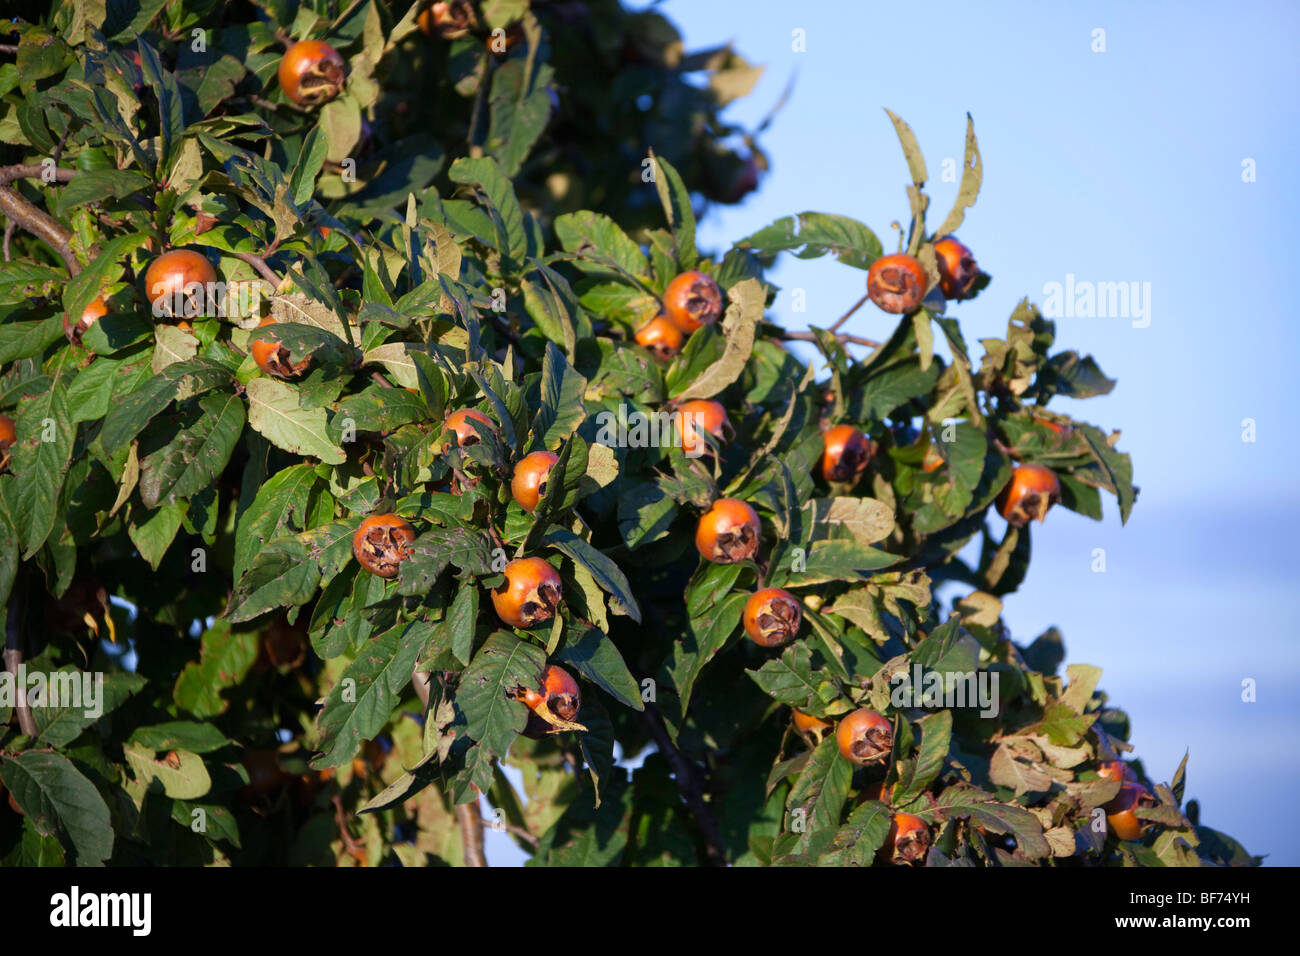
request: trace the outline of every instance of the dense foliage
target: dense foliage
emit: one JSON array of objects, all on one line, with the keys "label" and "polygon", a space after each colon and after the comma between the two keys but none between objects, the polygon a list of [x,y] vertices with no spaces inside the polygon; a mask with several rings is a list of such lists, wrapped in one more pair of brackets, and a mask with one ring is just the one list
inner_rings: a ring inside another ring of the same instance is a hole
[{"label": "dense foliage", "polygon": [[[886,250],[865,224],[814,211],[783,218],[718,255],[696,248],[696,218],[710,201],[738,201],[768,164],[753,136],[720,116],[758,73],[730,48],[689,53],[663,16],[625,11],[613,0],[493,0],[453,6],[398,2],[158,0],[20,6],[0,44],[0,216],[6,227],[0,282],[0,410],[15,423],[0,479],[0,592],[11,671],[103,677],[102,711],[0,699],[0,855],[6,864],[463,864],[482,854],[478,795],[535,864],[865,864],[890,861],[894,814],[909,813],[925,825],[928,865],[1180,865],[1255,861],[1183,803],[1183,768],[1132,768],[1152,794],[1137,839],[1121,840],[1104,813],[1122,789],[1098,770],[1130,749],[1128,720],[1098,689],[1099,669],[1071,664],[1054,630],[1022,647],[1001,620],[1001,596],[1019,587],[1029,567],[1031,530],[991,514],[1018,461],[1051,469],[1064,507],[1099,520],[1105,490],[1126,519],[1137,494],[1116,434],[1047,410],[1053,397],[1088,398],[1113,387],[1090,358],[1054,349],[1054,327],[1026,300],[976,358],[940,288],[936,241],[959,229],[983,173],[971,124],[958,202],[937,228],[927,224],[926,166],[909,127],[894,117],[909,170],[910,227],[900,241],[933,291],[875,348],[839,331],[786,332],[765,315],[778,290],[765,276],[776,256],[829,257],[864,273]],[[661,353],[635,342],[677,275],[695,270],[717,281],[726,313]],[[198,251],[222,282],[254,295],[158,309],[144,272],[167,249]],[[322,102],[294,103],[277,72],[289,42],[323,39],[342,55],[347,79]],[[696,528],[718,498],[746,501],[762,525],[756,553],[727,564],[701,559]],[[537,627],[507,625],[506,561],[529,556],[558,575],[559,610]],[[797,598],[796,637],[773,649],[746,638],[741,612],[760,588],[782,588]],[[357,559],[353,541],[365,516],[396,514],[412,531],[385,578]],[[863,706],[888,720],[886,753],[858,768],[830,728]],[[693,448],[668,426],[687,401],[720,402],[728,422]],[[823,468],[827,428],[852,425],[871,441],[864,469]],[[526,454],[555,454],[541,501],[526,511],[510,484]],[[534,705],[550,664],[578,679],[577,714]],[[952,705],[956,686],[996,676],[992,701]]]}]

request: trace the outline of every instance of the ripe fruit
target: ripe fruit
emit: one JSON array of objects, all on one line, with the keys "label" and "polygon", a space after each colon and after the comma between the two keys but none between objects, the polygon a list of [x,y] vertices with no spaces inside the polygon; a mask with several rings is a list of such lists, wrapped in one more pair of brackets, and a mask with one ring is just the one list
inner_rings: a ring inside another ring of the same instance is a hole
[{"label": "ripe fruit", "polygon": [[731,498],[721,498],[700,518],[695,537],[696,547],[702,556],[711,563],[730,564],[749,559],[757,553],[761,531],[759,519],[753,508],[743,501]]},{"label": "ripe fruit", "polygon": [[440,0],[431,5],[418,16],[417,23],[425,36],[431,36],[436,32],[442,40],[454,40],[465,36],[478,25],[472,4],[467,0]]},{"label": "ripe fruit", "polygon": [[930,846],[932,837],[928,826],[919,817],[905,813],[898,813],[893,816],[889,833],[881,852],[886,860],[895,864],[916,862],[924,859]]},{"label": "ripe fruit", "polygon": [[492,420],[484,413],[474,409],[462,409],[450,414],[445,423],[445,428],[456,433],[457,439],[457,445],[462,448],[467,447],[480,443],[482,437],[471,422],[477,422],[487,428],[494,428]]},{"label": "ripe fruit", "polygon": [[934,244],[940,276],[940,289],[946,299],[953,300],[962,298],[967,294],[979,275],[979,270],[970,250],[954,237],[948,236]]},{"label": "ripe fruit", "polygon": [[80,342],[82,336],[97,319],[107,314],[108,310],[102,294],[86,306],[79,320],[75,323],[70,322],[69,316],[65,313],[62,320],[64,332],[69,341],[75,343]]},{"label": "ripe fruit", "polygon": [[410,556],[412,543],[417,535],[411,525],[402,518],[393,514],[370,515],[361,522],[353,536],[353,552],[358,561],[367,571],[384,578],[397,577],[400,563]]},{"label": "ripe fruit", "polygon": [[510,488],[514,499],[526,512],[533,513],[546,491],[547,479],[552,468],[558,460],[558,456],[548,451],[536,451],[527,455],[516,465]]},{"label": "ripe fruit", "polygon": [[296,43],[285,53],[280,62],[277,74],[279,83],[288,99],[301,106],[317,106],[335,98],[343,90],[345,75],[345,62],[334,48],[323,41],[309,40]]},{"label": "ripe fruit", "polygon": [[576,720],[580,707],[580,691],[574,678],[564,669],[555,665],[549,665],[544,672],[540,691],[531,689],[524,690],[521,698],[528,708],[535,711],[544,701],[548,710],[554,715],[565,721]]},{"label": "ripe fruit", "polygon": [[831,723],[796,709],[792,709],[793,723],[798,731],[812,735],[820,740],[823,734],[832,728]]},{"label": "ripe fruit", "polygon": [[[280,378],[292,378],[299,374],[309,366],[310,361],[305,359],[297,363],[292,363],[289,351],[284,345],[277,341],[263,339],[250,342],[250,353],[258,367],[266,374]],[[274,319],[267,317],[260,321],[258,328],[276,324]]]},{"label": "ripe fruit", "polygon": [[824,448],[821,464],[823,478],[828,481],[853,481],[866,469],[872,454],[872,444],[860,430],[850,425],[842,424],[830,428],[823,434]]},{"label": "ripe fruit", "polygon": [[562,598],[561,580],[555,569],[546,561],[536,556],[513,560],[504,568],[505,582],[491,592],[493,605],[499,618],[508,625],[519,628],[528,628],[552,619]]},{"label": "ripe fruit", "polygon": [[145,291],[155,317],[194,317],[202,314],[206,298],[206,287],[217,281],[216,271],[207,259],[197,252],[181,249],[164,253],[152,261],[145,273]]},{"label": "ripe fruit", "polygon": [[719,402],[708,400],[692,400],[682,404],[674,417],[674,424],[681,441],[682,450],[690,457],[697,457],[708,450],[708,444],[702,433],[706,432],[718,439],[722,439],[724,430],[732,428],[725,410]]},{"label": "ripe fruit", "polygon": [[754,593],[746,603],[742,618],[745,631],[749,638],[762,647],[776,647],[789,641],[797,635],[802,621],[802,612],[798,601],[791,593],[779,588],[764,588]]},{"label": "ripe fruit", "polygon": [[887,758],[892,749],[893,729],[889,721],[874,709],[861,708],[847,715],[840,721],[836,731],[836,738],[839,751],[847,759],[860,767]]},{"label": "ripe fruit", "polygon": [[684,339],[682,331],[661,312],[635,334],[635,341],[652,352],[658,358],[666,361],[673,358],[680,352]]},{"label": "ripe fruit", "polygon": [[914,257],[902,253],[883,256],[874,261],[868,270],[867,285],[870,300],[884,311],[896,314],[914,312],[920,305],[927,287],[927,279],[924,269]]},{"label": "ripe fruit", "polygon": [[1042,522],[1051,506],[1060,501],[1061,493],[1059,480],[1051,469],[1041,465],[1023,464],[1015,467],[1010,481],[1000,494],[996,502],[999,513],[1012,525],[1020,528],[1033,519]]},{"label": "ripe fruit", "polygon": [[1120,760],[1110,760],[1099,764],[1097,771],[1099,778],[1120,783],[1137,783],[1137,776],[1130,765]]},{"label": "ripe fruit", "polygon": [[1130,841],[1139,839],[1143,831],[1150,824],[1146,821],[1138,819],[1134,811],[1138,808],[1150,808],[1158,805],[1158,801],[1141,784],[1126,782],[1121,785],[1120,793],[1104,807],[1109,828],[1120,840]]},{"label": "ripe fruit", "polygon": [[677,276],[669,283],[664,296],[664,311],[669,320],[682,332],[688,334],[703,326],[714,323],[722,313],[723,308],[721,291],[713,279],[697,271],[688,271]]},{"label": "ripe fruit", "polygon": [[16,441],[16,430],[14,420],[6,414],[0,414],[0,454],[7,460],[9,450]]}]

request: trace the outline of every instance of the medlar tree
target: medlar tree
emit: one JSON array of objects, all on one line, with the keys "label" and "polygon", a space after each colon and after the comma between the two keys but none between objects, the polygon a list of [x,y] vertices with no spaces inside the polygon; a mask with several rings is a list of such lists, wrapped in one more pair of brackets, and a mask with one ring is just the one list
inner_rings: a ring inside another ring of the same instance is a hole
[{"label": "medlar tree", "polygon": [[[707,202],[740,199],[767,165],[754,136],[721,118],[757,73],[730,48],[688,53],[666,19],[612,2],[155,1],[112,5],[20,4],[0,52],[0,211],[5,227],[0,283],[0,567],[9,697],[0,697],[0,854],[6,863],[482,864],[484,824],[506,829],[536,864],[911,864],[1177,865],[1256,862],[1230,838],[1200,825],[1178,766],[1167,783],[1125,756],[1128,720],[1098,689],[1099,669],[1064,662],[1055,631],[1018,645],[999,613],[1030,564],[1030,520],[1059,505],[1098,519],[1104,489],[1127,518],[1135,498],[1129,459],[1102,428],[1048,411],[1052,397],[1100,395],[1113,387],[1090,357],[1053,349],[1055,327],[1025,300],[976,359],[951,312],[989,281],[955,236],[983,172],[972,126],[957,205],[936,227],[929,223],[925,163],[910,128],[893,116],[909,169],[910,228],[890,255],[867,225],[830,213],[793,214],[715,254],[697,248],[696,220]],[[783,252],[864,271],[868,297],[899,323],[881,344],[826,326],[789,332],[770,320],[768,266]]]}]

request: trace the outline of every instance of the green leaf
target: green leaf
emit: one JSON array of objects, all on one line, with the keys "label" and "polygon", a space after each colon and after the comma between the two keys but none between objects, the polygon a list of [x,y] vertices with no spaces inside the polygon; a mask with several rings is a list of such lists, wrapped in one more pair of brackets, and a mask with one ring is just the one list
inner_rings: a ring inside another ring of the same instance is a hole
[{"label": "green leaf", "polygon": [[303,605],[315,595],[321,579],[320,569],[303,542],[295,538],[275,541],[258,552],[243,575],[235,585],[225,613],[229,620],[236,623],[250,621],[271,610]]},{"label": "green leaf", "polygon": [[198,755],[182,749],[173,749],[159,760],[152,749],[136,744],[127,743],[123,748],[124,756],[136,780],[152,789],[154,782],[160,785],[166,796],[175,799],[195,799],[203,796],[211,790],[211,779],[202,759]]},{"label": "green leaf", "polygon": [[759,669],[745,671],[764,692],[779,702],[795,706],[803,706],[817,694],[820,681],[812,672],[811,652],[805,642],[797,641],[783,651],[780,657],[768,660]]},{"label": "green leaf", "polygon": [[299,394],[296,389],[275,379],[260,377],[251,380],[246,387],[249,405],[248,424],[278,447],[295,454],[314,457],[327,464],[342,464],[346,459],[346,452],[329,438],[325,410],[321,408],[306,410],[299,407]]},{"label": "green leaf", "polygon": [[177,434],[170,444],[147,456],[140,463],[139,487],[142,501],[151,508],[189,498],[215,483],[226,467],[242,433],[244,424],[244,409],[242,400],[231,392],[206,396],[199,401],[203,414],[192,427]]},{"label": "green leaf", "polygon": [[489,103],[491,116],[488,134],[484,147],[497,160],[505,176],[512,177],[518,174],[525,160],[547,125],[551,112],[550,89],[553,72],[548,64],[542,63],[533,76],[529,76],[529,62],[521,59],[509,59],[494,72]]},{"label": "green leaf", "polygon": [[935,240],[953,234],[963,223],[965,210],[975,204],[982,182],[982,161],[974,131],[972,118],[968,112],[965,151],[962,176],[957,196],[952,208],[934,235]]},{"label": "green leaf", "polygon": [[877,853],[886,842],[892,823],[892,812],[886,805],[878,801],[866,801],[853,810],[845,824],[840,827],[827,850],[818,860],[818,866],[871,866]]},{"label": "green leaf", "polygon": [[952,713],[947,710],[942,710],[922,718],[918,723],[921,735],[921,740],[916,758],[907,758],[899,763],[899,777],[892,794],[892,805],[899,807],[906,807],[926,790],[938,775],[946,762],[952,735]]},{"label": "green leaf", "polygon": [[796,257],[804,259],[816,258],[832,252],[841,263],[865,270],[882,254],[881,243],[872,231],[862,223],[844,216],[813,212],[805,212],[800,214],[783,218],[736,243],[737,248],[750,249],[762,256],[771,256],[783,251],[791,251]]},{"label": "green leaf", "polygon": [[304,528],[312,490],[319,478],[312,464],[303,463],[283,469],[274,475],[258,490],[256,498],[239,519],[236,535],[233,579],[240,580],[253,557],[269,542],[277,538],[293,534]]},{"label": "green leaf", "polygon": [[835,581],[847,581],[852,582],[869,578],[873,572],[897,563],[900,557],[857,542],[844,539],[834,539],[814,542],[807,553],[805,570],[793,572],[788,580],[790,586],[804,586]]},{"label": "green leaf", "polygon": [[914,185],[919,187],[927,181],[928,177],[923,157],[914,133],[908,124],[890,110],[885,109],[893,124],[903,149]]},{"label": "green leaf", "polygon": [[10,502],[25,558],[29,558],[37,552],[54,529],[59,499],[70,460],[75,432],[66,406],[66,383],[59,377],[46,393],[25,398],[20,404],[15,422],[16,440],[11,450],[13,471],[16,481]]},{"label": "green leaf", "polygon": [[351,759],[358,751],[363,741],[373,739],[387,722],[403,691],[411,680],[415,664],[431,633],[431,624],[417,621],[394,627],[368,641],[331,689],[317,721],[320,754],[310,764],[315,769],[338,766]]},{"label": "green leaf", "polygon": [[[598,273],[605,272],[612,276],[647,277],[649,272],[648,264],[638,245],[608,216],[586,210],[558,216],[554,223],[555,233],[566,251],[582,256],[597,253],[596,258],[579,258],[574,264],[585,271]],[[599,259],[606,260],[617,268],[612,269]]]},{"label": "green leaf", "polygon": [[828,736],[815,749],[810,760],[794,783],[787,800],[787,809],[791,814],[797,811],[802,814],[804,831],[794,840],[794,853],[805,852],[829,843],[838,827],[844,803],[847,797],[853,773],[853,765],[841,756],[833,736]]},{"label": "green leaf", "polygon": [[964,785],[953,785],[938,796],[936,807],[915,809],[915,814],[930,824],[946,817],[966,818],[996,833],[1009,833],[1015,838],[1018,854],[1031,861],[1048,858],[1051,852],[1038,819],[1026,809],[993,801],[989,795],[975,788]]},{"label": "green leaf", "polygon": [[221,691],[240,684],[256,659],[259,645],[259,636],[257,631],[233,632],[228,621],[218,620],[200,636],[200,661],[187,663],[176,680],[173,691],[173,698],[177,706],[200,719],[212,718],[224,713],[230,703],[221,697]]},{"label": "green leaf", "polygon": [[587,569],[601,589],[610,595],[610,609],[615,613],[629,616],[634,622],[641,623],[641,612],[625,575],[613,561],[586,541],[564,528],[557,527],[548,531],[544,537],[545,542]]},{"label": "green leaf", "polygon": [[756,279],[746,279],[729,289],[727,294],[730,302],[722,322],[722,330],[725,336],[725,350],[722,356],[674,396],[679,401],[714,397],[735,382],[745,370],[753,350],[757,324],[763,315],[765,296],[762,284]]},{"label": "green leaf", "polygon": [[654,171],[655,185],[669,226],[673,231],[677,255],[677,263],[681,270],[692,270],[699,259],[695,242],[696,222],[689,193],[676,169],[667,160],[651,152]]},{"label": "green leaf", "polygon": [[569,664],[585,678],[599,687],[622,704],[638,711],[644,710],[639,686],[614,642],[598,629],[589,627],[582,630],[576,641],[572,635],[572,629],[566,632],[565,644],[556,655],[556,661]]},{"label": "green leaf", "polygon": [[229,739],[212,724],[179,720],[135,728],[129,739],[130,742],[157,752],[180,749],[199,754],[211,752],[230,744]]},{"label": "green leaf", "polygon": [[64,756],[52,752],[28,751],[13,757],[0,757],[0,777],[37,832],[43,836],[66,835],[75,850],[77,865],[101,866],[112,854],[114,835],[108,807],[92,783]]},{"label": "green leaf", "polygon": [[453,163],[448,176],[453,182],[471,184],[479,187],[498,214],[500,223],[499,250],[521,262],[528,252],[528,242],[524,226],[524,215],[511,183],[494,159],[486,157],[473,158],[463,157]]},{"label": "green leaf", "polygon": [[445,528],[435,527],[416,538],[411,547],[411,556],[400,564],[400,580],[397,593],[414,595],[427,593],[446,569],[452,564],[472,575],[481,576],[491,574],[491,552],[488,540],[483,533],[464,527]]},{"label": "green leaf", "polygon": [[571,367],[555,344],[547,342],[540,385],[539,403],[533,418],[531,427],[533,438],[529,450],[551,450],[556,448],[573,433],[586,417],[586,410],[582,401],[588,381]]},{"label": "green leaf", "polygon": [[469,736],[480,743],[496,756],[504,756],[526,722],[527,710],[514,696],[518,688],[533,689],[539,687],[546,659],[543,649],[534,644],[520,640],[508,632],[498,631],[489,636],[462,675],[455,701],[466,716]]}]

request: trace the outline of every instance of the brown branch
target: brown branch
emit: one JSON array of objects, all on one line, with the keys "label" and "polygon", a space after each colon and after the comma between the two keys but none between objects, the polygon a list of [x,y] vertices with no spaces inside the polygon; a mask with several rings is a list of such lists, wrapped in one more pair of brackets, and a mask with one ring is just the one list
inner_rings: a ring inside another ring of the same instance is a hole
[{"label": "brown branch", "polygon": [[457,805],[455,809],[457,820],[461,830],[462,846],[466,866],[475,867],[488,867],[484,851],[484,827],[476,796],[473,802]]},{"label": "brown branch", "polygon": [[864,294],[852,307],[833,324],[827,329],[833,332],[841,326],[863,305],[869,300],[869,294]]},{"label": "brown branch", "polygon": [[6,186],[19,179],[40,179],[44,181],[47,170],[53,170],[55,182],[64,183],[70,182],[76,176],[76,170],[47,166],[43,164],[18,164],[0,168],[0,186]]},{"label": "brown branch", "polygon": [[[880,342],[858,336],[841,333],[834,336],[835,340],[838,344],[854,344],[872,348],[879,348]],[[803,341],[814,342],[818,341],[812,332],[792,331],[781,331],[778,337],[784,341]]]},{"label": "brown branch", "polygon": [[[83,269],[71,249],[72,233],[49,214],[33,205],[9,185],[17,179],[28,178],[41,178],[48,167],[37,164],[22,164],[0,168],[0,214],[52,248],[62,259],[70,275],[75,277]],[[68,182],[75,175],[75,171],[53,168],[55,182]]]},{"label": "brown branch", "polygon": [[668,763],[688,811],[703,837],[706,860],[711,866],[726,866],[726,858],[717,824],[704,798],[699,768],[689,761],[673,743],[669,736],[661,715],[654,704],[646,703],[642,715],[660,752]]},{"label": "brown branch", "polygon": [[282,280],[269,266],[264,258],[255,254],[242,252],[234,252],[230,254],[250,265],[267,281],[278,290]]}]

